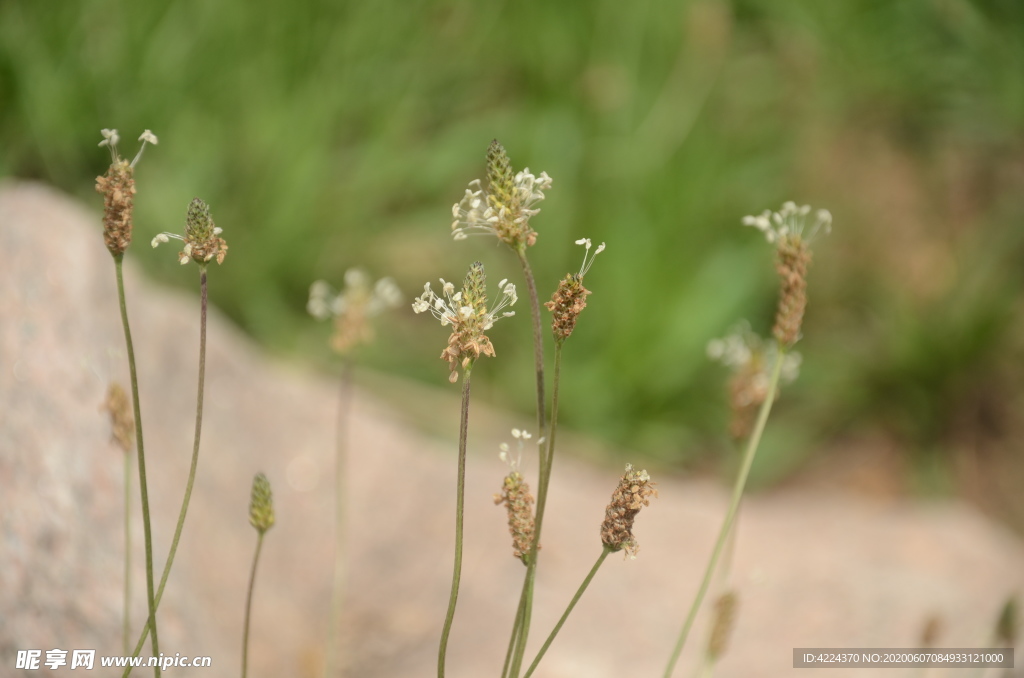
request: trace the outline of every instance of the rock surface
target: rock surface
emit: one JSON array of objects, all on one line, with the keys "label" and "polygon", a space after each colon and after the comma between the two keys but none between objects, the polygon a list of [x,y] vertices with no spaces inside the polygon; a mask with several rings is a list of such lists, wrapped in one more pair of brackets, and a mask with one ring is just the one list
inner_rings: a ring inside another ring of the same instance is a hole
[{"label": "rock surface", "polygon": [[[101,241],[98,205],[87,209],[40,185],[6,182],[0,192],[0,404],[0,675],[13,675],[17,649],[96,649],[101,656],[121,652],[123,455],[111,444],[109,421],[98,411],[110,379],[128,384],[112,263]],[[174,676],[232,675],[238,672],[243,608],[255,534],[246,519],[252,474],[265,471],[273,485],[278,524],[266,536],[255,595],[250,676],[320,676],[331,584],[333,447],[337,389],[332,380],[273,362],[213,310],[209,323],[207,393],[199,472],[177,560],[159,613],[162,652],[212,656],[213,669],[173,669]],[[983,647],[997,611],[1009,593],[1024,590],[1024,546],[1010,534],[959,502],[880,501],[834,492],[795,489],[749,497],[744,505],[730,581],[740,594],[740,611],[729,649],[716,675],[750,678],[790,674],[793,647],[914,647],[926,616],[939,613],[946,623],[940,646]],[[367,678],[435,676],[436,648],[450,584],[458,402],[450,389],[438,390],[433,416],[452,425],[445,440],[411,428],[406,418],[360,390],[356,393],[349,485],[348,675]],[[660,496],[636,521],[642,551],[635,562],[610,556],[535,675],[541,677],[660,676],[724,514],[728,491],[712,483],[658,478]],[[125,277],[139,368],[157,569],[163,567],[187,475],[192,445],[198,327],[198,297],[156,289],[136,272],[129,253]],[[448,656],[449,677],[498,676],[524,568],[512,555],[503,511],[491,502],[505,472],[494,451],[506,428],[485,415],[471,430],[463,586]],[[537,588],[531,657],[601,550],[596,530],[621,470],[593,467],[565,456],[556,461]],[[137,630],[145,612],[141,521],[136,490],[133,500],[133,629]],[[707,618],[700,616],[676,675],[692,675],[707,635]],[[912,675],[911,671],[859,669],[855,675]],[[841,675],[832,670],[800,670],[800,677]]]}]

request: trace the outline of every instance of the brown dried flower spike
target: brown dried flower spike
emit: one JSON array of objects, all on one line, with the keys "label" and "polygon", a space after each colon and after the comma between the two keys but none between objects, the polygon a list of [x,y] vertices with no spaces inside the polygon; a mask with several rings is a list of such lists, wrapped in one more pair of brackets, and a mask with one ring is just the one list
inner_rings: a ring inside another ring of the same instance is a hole
[{"label": "brown dried flower spike", "polygon": [[576,241],[576,244],[585,246],[585,252],[583,264],[579,272],[575,274],[570,273],[561,281],[553,296],[551,301],[545,303],[545,307],[553,314],[552,328],[555,340],[560,344],[568,338],[573,331],[579,315],[586,306],[586,297],[592,293],[583,286],[583,278],[598,254],[602,252],[606,247],[605,243],[601,243],[591,255],[590,251],[592,243],[590,239],[585,238]]},{"label": "brown dried flower spike", "polygon": [[649,505],[650,496],[657,497],[657,491],[646,470],[636,472],[630,463],[625,466],[625,472],[613,494],[610,502],[606,509],[606,516],[601,528],[601,541],[613,551],[623,550],[634,559],[640,547],[632,533],[634,521],[641,508]]},{"label": "brown dried flower spike", "polygon": [[714,604],[714,619],[708,645],[708,656],[713,661],[720,659],[727,649],[729,640],[735,621],[738,604],[737,594],[732,590],[721,595]]},{"label": "brown dried flower spike", "polygon": [[498,318],[513,316],[515,312],[509,311],[498,314],[504,308],[515,304],[517,300],[515,285],[504,279],[498,283],[501,293],[491,309],[487,308],[486,279],[483,264],[476,261],[470,268],[461,291],[456,293],[453,284],[441,279],[443,298],[432,292],[429,282],[425,284],[423,293],[411,304],[415,313],[430,311],[444,326],[451,325],[452,331],[446,347],[440,357],[449,363],[451,373],[448,380],[453,383],[458,380],[458,369],[460,365],[465,368],[482,355],[494,357],[495,353],[490,340],[484,333],[491,328]]},{"label": "brown dried flower spike", "polygon": [[109,385],[107,396],[102,408],[110,413],[112,428],[112,438],[123,451],[127,453],[131,451],[133,445],[135,429],[130,399],[120,384],[113,382]]},{"label": "brown dried flower spike", "polygon": [[162,233],[153,238],[151,243],[154,248],[172,238],[185,242],[179,257],[179,263],[185,265],[191,260],[204,267],[214,258],[219,265],[223,263],[228,247],[224,239],[220,237],[222,229],[216,226],[211,216],[209,206],[199,198],[194,198],[188,206],[184,237],[176,234]]},{"label": "brown dried flower spike", "polygon": [[788,200],[777,213],[766,211],[758,216],[748,216],[743,218],[743,224],[753,226],[764,233],[769,243],[775,244],[777,249],[776,269],[780,279],[780,293],[773,335],[785,349],[798,342],[803,317],[807,302],[806,291],[806,279],[807,269],[811,260],[810,243],[820,230],[830,231],[833,216],[826,210],[817,210],[815,221],[808,234],[804,234],[807,218],[812,208],[807,205],[799,206]]},{"label": "brown dried flower spike", "polygon": [[119,137],[117,129],[104,129],[100,131],[105,139],[98,144],[109,147],[111,155],[111,164],[106,173],[96,178],[96,191],[104,196],[104,238],[106,246],[114,257],[122,255],[131,242],[133,226],[133,203],[136,190],[133,175],[134,167],[141,156],[146,143],[158,144],[157,137],[148,129],[138,138],[143,144],[131,163],[121,158],[116,150]]},{"label": "brown dried flower spike", "polygon": [[[509,445],[502,442],[500,458],[511,466],[511,471],[504,479],[501,493],[494,495],[495,504],[506,504],[509,530],[513,541],[513,554],[527,565],[534,537],[535,519],[532,507],[535,501],[528,485],[518,471],[518,461],[509,458]],[[524,439],[528,440],[532,437],[530,433],[513,428],[512,435],[519,440],[520,454]]]}]

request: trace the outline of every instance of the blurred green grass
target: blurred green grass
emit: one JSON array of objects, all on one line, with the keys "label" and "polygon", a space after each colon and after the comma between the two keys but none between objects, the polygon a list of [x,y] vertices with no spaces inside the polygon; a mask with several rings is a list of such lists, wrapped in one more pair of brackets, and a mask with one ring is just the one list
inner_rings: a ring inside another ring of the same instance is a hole
[{"label": "blurred green grass", "polygon": [[[586,236],[609,245],[588,277],[590,304],[565,353],[562,421],[671,465],[697,464],[708,449],[726,449],[724,375],[704,358],[704,345],[743,317],[767,333],[776,289],[769,249],[739,218],[791,199],[833,211],[836,233],[819,242],[811,275],[803,377],[782,402],[759,473],[764,480],[786,475],[820,442],[866,430],[886,430],[917,455],[940,454],[971,434],[1008,438],[1021,428],[1023,331],[1020,311],[1024,208],[1024,4],[1016,0],[830,0],[720,0],[563,3],[448,0],[410,2],[66,1],[6,0],[0,7],[0,173],[46,180],[100,207],[91,179],[106,168],[98,128],[118,127],[126,156],[144,127],[161,136],[139,166],[135,256],[160,280],[192,288],[169,252],[144,246],[160,230],[178,231],[191,197],[205,198],[230,245],[228,261],[211,276],[211,300],[274,351],[330,365],[325,333],[303,311],[310,282],[319,277],[339,284],[344,270],[356,264],[396,278],[411,301],[425,280],[460,279],[470,261],[482,258],[493,277],[519,278],[514,259],[488,239],[451,243],[449,209],[471,179],[481,177],[487,143],[499,137],[517,166],[547,171],[556,181],[533,224],[541,236],[531,255],[544,298],[581,257],[572,240]],[[437,357],[447,336],[430,322],[402,310],[389,320],[363,359],[371,366],[443,385],[447,368]],[[473,382],[485,398],[530,414],[532,380],[529,317],[524,304],[519,318],[494,328],[497,354]]]}]

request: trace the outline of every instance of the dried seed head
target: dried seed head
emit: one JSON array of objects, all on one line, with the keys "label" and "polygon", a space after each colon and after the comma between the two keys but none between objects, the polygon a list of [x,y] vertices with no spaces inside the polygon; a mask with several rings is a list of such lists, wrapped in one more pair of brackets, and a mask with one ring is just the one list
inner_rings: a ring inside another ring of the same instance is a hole
[{"label": "dried seed head", "polygon": [[158,144],[157,137],[147,129],[139,139],[142,143],[137,154],[131,163],[120,158],[117,147],[120,138],[117,129],[104,129],[100,131],[103,138],[98,145],[109,149],[111,156],[111,164],[106,174],[96,178],[96,191],[104,196],[104,237],[107,248],[115,256],[122,255],[131,242],[133,224],[132,220],[135,189],[133,171],[147,143]]},{"label": "dried seed head", "polygon": [[653,486],[648,473],[644,470],[638,472],[633,469],[632,465],[626,464],[625,472],[613,494],[610,502],[606,509],[606,516],[601,528],[601,541],[613,551],[624,550],[631,558],[635,558],[639,545],[632,533],[634,521],[641,508],[649,505],[650,496],[657,497],[657,491]]},{"label": "dried seed head", "polygon": [[1016,641],[1019,630],[1019,615],[1017,598],[1015,595],[1011,595],[1004,604],[1001,610],[996,626],[995,637],[998,642],[1006,646],[1012,646]]},{"label": "dried seed head", "polygon": [[135,429],[131,403],[128,396],[120,384],[113,382],[109,385],[106,399],[102,407],[110,414],[112,429],[112,440],[127,453],[131,451],[133,445]]},{"label": "dried seed head", "polygon": [[780,278],[781,286],[775,324],[773,334],[783,347],[791,347],[800,337],[800,329],[807,301],[806,292],[806,274],[811,259],[810,244],[819,232],[830,232],[833,216],[826,210],[817,210],[813,224],[809,228],[807,222],[811,209],[810,205],[797,206],[793,201],[786,201],[779,212],[764,211],[761,215],[743,217],[742,224],[754,227],[763,232],[768,242],[776,245],[776,269]]},{"label": "dried seed head", "polygon": [[580,313],[586,306],[586,298],[591,292],[584,287],[581,279],[574,274],[568,274],[560,283],[552,297],[551,301],[545,303],[545,307],[553,313],[552,329],[555,340],[559,344],[565,341],[572,333]]},{"label": "dried seed head", "polygon": [[262,535],[275,524],[275,517],[270,483],[264,473],[257,473],[254,478],[251,493],[249,516],[250,523]]},{"label": "dried seed head", "polygon": [[738,603],[736,592],[730,591],[717,598],[714,607],[714,617],[711,634],[709,638],[707,654],[712,661],[716,661],[725,653],[735,620]]},{"label": "dried seed head", "polygon": [[778,240],[776,259],[776,268],[780,281],[780,292],[773,334],[782,346],[789,347],[796,343],[800,337],[800,330],[807,302],[806,289],[807,268],[811,260],[811,253],[806,243],[798,236],[787,235]]},{"label": "dried seed head", "polygon": [[446,347],[440,357],[449,363],[450,369],[449,381],[453,383],[458,380],[458,369],[460,365],[464,368],[482,355],[495,356],[494,350],[489,339],[484,333],[492,327],[499,317],[507,317],[515,315],[512,311],[499,312],[504,308],[515,304],[518,298],[514,284],[503,280],[499,283],[500,295],[491,308],[487,308],[486,281],[483,265],[475,261],[466,277],[462,290],[456,293],[454,285],[441,279],[443,297],[436,295],[431,288],[429,282],[424,285],[424,292],[411,304],[415,313],[430,311],[444,326],[451,325],[452,331]]},{"label": "dried seed head", "polygon": [[943,621],[941,616],[937,614],[932,614],[926,620],[922,629],[920,641],[921,647],[926,648],[935,647],[943,628]]},{"label": "dried seed head", "polygon": [[371,319],[387,309],[396,307],[401,304],[401,292],[393,279],[384,277],[371,286],[371,278],[363,269],[353,268],[345,272],[345,287],[339,292],[335,293],[329,284],[321,280],[315,281],[311,287],[307,309],[311,315],[319,320],[334,319],[334,332],[331,338],[331,346],[338,353],[344,355],[359,344],[371,342],[376,337]]},{"label": "dried seed head", "polygon": [[553,296],[551,301],[545,303],[545,307],[553,314],[552,330],[556,342],[560,344],[568,338],[573,331],[579,315],[586,306],[586,297],[592,293],[583,286],[583,280],[596,258],[606,247],[605,243],[601,243],[591,255],[592,242],[587,237],[576,241],[576,244],[585,246],[584,258],[579,272],[575,274],[569,274],[560,283]]},{"label": "dried seed head", "polygon": [[513,544],[513,555],[522,560],[525,565],[528,561],[528,556],[531,551],[534,536],[535,522],[533,511],[534,498],[530,492],[530,488],[519,472],[514,469],[505,477],[501,493],[494,496],[495,505],[505,503],[508,516],[508,524]]},{"label": "dried seed head", "polygon": [[487,186],[482,188],[480,180],[471,181],[460,203],[453,204],[452,213],[453,217],[452,230],[455,240],[467,239],[469,233],[479,233],[493,235],[514,249],[523,249],[535,243],[537,235],[529,224],[529,219],[540,211],[532,206],[545,198],[544,191],[552,186],[552,179],[544,172],[535,177],[527,168],[514,173],[507,153],[500,143],[494,140],[487,151]]},{"label": "dried seed head", "polygon": [[[132,221],[134,196],[136,192],[132,166],[126,161],[117,157],[109,167],[107,173],[96,178],[96,191],[104,196],[104,215],[103,219],[105,244],[113,256],[122,255],[131,242],[133,225]],[[116,140],[116,130],[113,136]]]}]

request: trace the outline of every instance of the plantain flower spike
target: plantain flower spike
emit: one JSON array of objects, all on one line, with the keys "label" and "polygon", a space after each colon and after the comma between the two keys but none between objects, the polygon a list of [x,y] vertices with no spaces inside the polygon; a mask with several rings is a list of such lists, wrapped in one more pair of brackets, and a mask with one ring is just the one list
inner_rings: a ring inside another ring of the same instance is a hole
[{"label": "plantain flower spike", "polygon": [[150,130],[146,130],[139,138],[142,143],[135,157],[130,163],[120,157],[117,148],[120,138],[117,129],[104,129],[100,131],[103,138],[98,145],[108,147],[111,157],[111,164],[106,173],[96,178],[96,191],[104,196],[104,240],[109,251],[116,257],[122,255],[130,244],[133,230],[133,211],[135,190],[134,167],[140,158],[147,143],[157,145],[158,139]]},{"label": "plantain flower spike", "polygon": [[707,653],[712,662],[717,662],[727,649],[729,638],[734,627],[738,601],[737,595],[733,590],[721,595],[714,604],[714,616],[711,634],[709,638]]},{"label": "plantain flower spike", "polygon": [[459,367],[465,368],[482,355],[494,357],[495,353],[489,338],[485,334],[499,318],[516,315],[513,311],[503,311],[504,307],[514,305],[518,299],[515,286],[504,279],[499,282],[500,293],[492,306],[488,308],[484,267],[482,263],[476,261],[470,268],[461,291],[455,292],[454,284],[441,279],[442,297],[432,290],[429,282],[424,285],[424,292],[411,304],[415,313],[429,312],[445,326],[451,326],[452,330],[448,343],[440,357],[449,363],[450,371],[449,382],[457,382]]},{"label": "plantain flower spike", "polygon": [[269,481],[263,473],[257,473],[254,478],[252,487],[249,514],[249,520],[252,526],[262,535],[274,525],[275,518],[271,488]]},{"label": "plantain flower spike", "polygon": [[533,438],[529,432],[512,428],[512,436],[517,439],[518,453],[514,460],[510,455],[510,447],[506,442],[500,445],[500,457],[510,468],[510,472],[504,479],[501,493],[493,495],[495,504],[505,504],[508,516],[508,524],[513,543],[513,555],[527,565],[531,553],[535,529],[535,519],[532,507],[535,501],[528,485],[519,471],[524,442]]},{"label": "plantain flower spike", "polygon": [[635,559],[639,545],[632,532],[634,521],[641,508],[649,505],[651,496],[657,497],[657,491],[646,470],[636,472],[630,463],[625,466],[625,472],[616,488],[606,509],[606,516],[601,528],[602,542],[614,552],[623,550],[631,559]]},{"label": "plantain flower spike", "polygon": [[545,303],[545,307],[553,314],[552,330],[556,343],[561,344],[570,336],[574,329],[579,315],[586,306],[586,297],[592,293],[583,286],[584,277],[592,265],[598,254],[605,250],[607,246],[602,242],[591,254],[592,242],[588,237],[575,241],[575,244],[584,246],[585,250],[583,262],[579,271],[575,274],[570,273],[561,281],[553,296],[551,301]]},{"label": "plantain flower spike", "polygon": [[151,245],[155,248],[172,238],[183,242],[184,246],[178,256],[180,264],[185,265],[191,260],[204,267],[214,258],[219,265],[223,263],[228,247],[221,235],[222,229],[216,226],[212,218],[209,206],[199,198],[193,198],[187,210],[185,232],[184,236],[164,232],[153,238]]},{"label": "plantain flower spike", "polygon": [[112,440],[126,453],[130,452],[133,446],[135,430],[131,402],[123,387],[118,382],[111,382],[108,388],[107,396],[102,408],[109,413],[111,419],[112,433]]},{"label": "plantain flower spike", "polygon": [[[770,380],[770,371],[778,351],[777,343],[764,340],[752,330],[746,321],[739,323],[726,337],[710,340],[706,350],[709,358],[729,368],[732,372],[728,387],[731,414],[730,432],[734,440],[739,441],[744,439],[750,434],[759,408],[767,396]],[[802,357],[799,352],[792,350],[785,353],[780,375],[780,385],[792,383],[798,376]]]},{"label": "plantain flower spike", "polygon": [[827,209],[816,210],[812,224],[808,225],[808,217],[812,211],[809,205],[797,206],[793,201],[786,201],[778,213],[767,210],[760,215],[743,217],[742,224],[757,228],[764,234],[768,242],[776,246],[776,270],[780,279],[780,293],[773,334],[784,348],[789,348],[799,340],[802,321],[807,302],[806,289],[806,277],[811,258],[810,244],[819,232],[829,233],[831,229],[832,215]]},{"label": "plantain flower spike", "polygon": [[371,342],[375,335],[371,319],[386,310],[400,305],[402,300],[401,292],[393,279],[389,277],[383,278],[371,285],[371,278],[364,269],[354,268],[345,272],[345,287],[336,293],[326,281],[318,280],[311,286],[307,310],[316,320],[334,319],[334,332],[331,339],[331,346],[338,353],[344,355],[358,345]]},{"label": "plantain flower spike", "polygon": [[504,147],[496,140],[492,140],[487,152],[487,184],[485,188],[479,179],[471,181],[460,202],[453,204],[452,234],[455,240],[465,239],[470,234],[492,235],[513,249],[521,251],[535,243],[537,235],[530,225],[528,220],[541,211],[533,206],[545,198],[544,191],[551,187],[553,180],[543,171],[538,178],[527,168],[515,173]]}]

